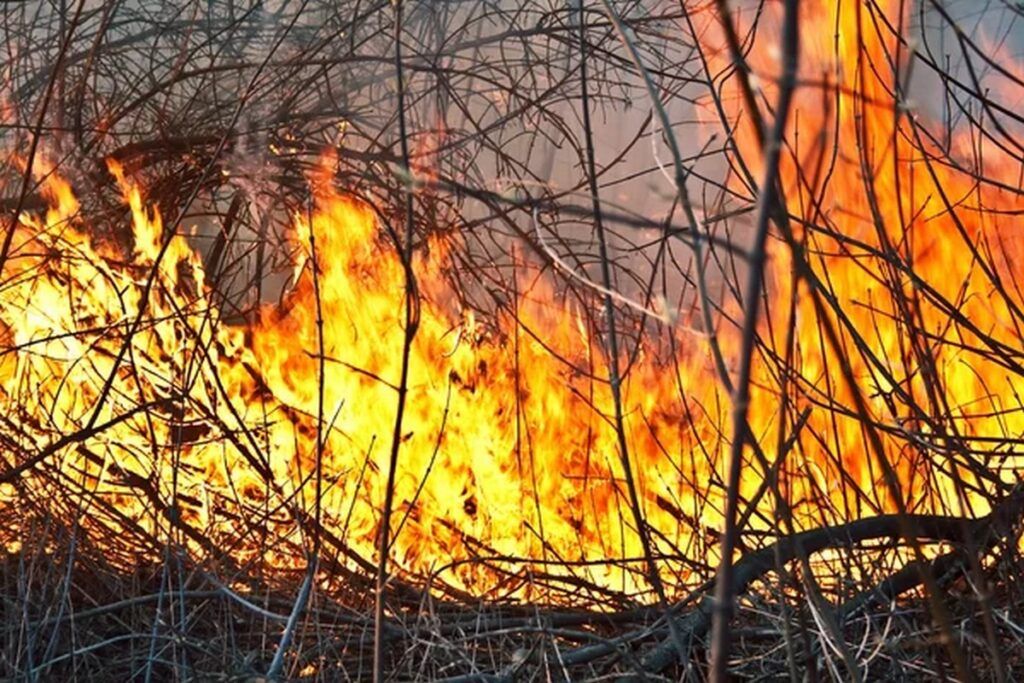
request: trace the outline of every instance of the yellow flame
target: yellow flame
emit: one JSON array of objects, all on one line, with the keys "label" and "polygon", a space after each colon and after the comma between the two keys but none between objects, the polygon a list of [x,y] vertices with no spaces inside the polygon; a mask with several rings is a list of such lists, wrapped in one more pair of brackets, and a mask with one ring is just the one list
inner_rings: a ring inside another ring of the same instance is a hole
[{"label": "yellow flame", "polygon": [[[312,184],[315,210],[294,216],[295,284],[281,305],[265,305],[252,325],[226,325],[207,285],[202,261],[183,235],[171,234],[140,186],[112,161],[109,165],[132,216],[130,254],[96,243],[69,185],[43,162],[34,167],[51,207],[44,216],[22,215],[0,290],[0,412],[8,417],[3,456],[10,465],[79,430],[125,418],[56,453],[1,496],[5,506],[24,495],[47,496],[59,479],[63,497],[52,505],[74,511],[89,532],[160,541],[170,533],[194,550],[282,567],[302,565],[316,462],[323,459],[325,545],[343,566],[374,557],[396,405],[404,329],[405,271],[370,207],[332,187],[329,155]],[[446,275],[453,244],[435,239],[413,263],[424,297],[411,357],[408,400],[396,480],[395,562],[402,570],[424,574],[455,564],[441,579],[479,594],[534,596],[524,565],[465,562],[480,557],[522,557],[534,573],[557,574],[584,597],[588,584],[631,592],[646,590],[639,565],[595,561],[642,556],[627,501],[601,342],[552,284],[524,265],[517,277],[524,291],[486,325],[454,309]],[[961,231],[936,196],[938,185],[955,201],[964,232],[977,243],[1000,243],[1008,256],[999,266],[1006,277],[1021,277],[1022,240],[990,208],[1021,211],[1020,196],[983,184],[945,164],[928,173],[923,156],[939,151],[915,146],[907,117],[894,117],[892,98],[880,70],[853,68],[859,58],[881,60],[892,45],[866,26],[861,46],[852,3],[806,3],[806,25],[840,25],[838,55],[829,31],[804,31],[804,71],[831,74],[842,88],[831,114],[822,109],[820,90],[801,90],[793,125],[828,138],[816,152],[838,159],[817,206],[806,200],[808,165],[785,161],[782,171],[793,215],[812,223],[826,221],[840,234],[872,249],[884,238],[899,246],[921,280],[960,306],[964,316],[1008,348],[1021,349],[1006,304],[965,251]],[[673,343],[644,342],[623,384],[627,442],[657,550],[676,558],[660,564],[675,586],[688,582],[695,563],[715,561],[714,542],[703,530],[717,528],[728,439],[728,398],[717,384],[703,341],[682,336]],[[885,447],[915,508],[959,507],[950,474],[925,455],[930,426],[890,397],[899,386],[924,406],[931,400],[925,376],[905,370],[906,340],[883,259],[816,232],[808,246],[814,267],[893,379],[884,378],[856,352],[848,358],[876,419],[886,428]],[[890,509],[851,399],[807,295],[796,296],[795,409],[812,411],[780,475],[802,525]],[[935,370],[950,407],[944,425],[968,440],[1024,433],[1012,372],[968,349],[980,339],[925,299],[917,323],[944,346],[933,351]],[[773,364],[758,361],[750,410],[751,428],[772,458],[780,427],[780,379]],[[789,255],[776,244],[769,265],[774,301],[789,301]],[[866,149],[884,231],[873,225],[858,154]],[[985,152],[984,174],[1012,180],[1019,169],[995,148]],[[762,337],[782,349],[788,315],[775,305]],[[763,486],[763,466],[752,458],[741,486],[747,500]],[[750,523],[764,527],[771,516],[768,495]],[[751,58],[767,72],[777,67],[777,59],[754,51]],[[726,327],[721,343],[730,358],[738,342]],[[740,131],[740,148],[757,155],[749,131]],[[317,290],[323,325],[321,389]],[[901,274],[897,285],[912,297],[915,287]],[[193,532],[169,529],[176,519]]]}]

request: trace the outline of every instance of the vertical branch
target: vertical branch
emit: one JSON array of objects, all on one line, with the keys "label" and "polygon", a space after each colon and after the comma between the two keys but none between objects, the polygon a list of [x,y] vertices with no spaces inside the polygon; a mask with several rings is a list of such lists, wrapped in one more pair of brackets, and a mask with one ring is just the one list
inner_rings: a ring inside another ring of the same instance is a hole
[{"label": "vertical branch", "polygon": [[412,263],[414,224],[411,168],[405,114],[405,100],[401,40],[403,5],[402,0],[395,0],[395,21],[394,54],[397,84],[397,101],[400,143],[404,174],[407,185],[405,189],[405,207],[406,229],[401,250],[401,257],[405,275],[405,331],[403,344],[400,379],[397,387],[398,399],[388,470],[378,549],[378,567],[375,590],[373,680],[377,683],[383,681],[383,629],[386,585],[388,577],[387,567],[390,539],[389,529],[391,520],[396,471],[401,441],[402,427],[408,389],[408,376],[412,345],[419,323],[418,297]]},{"label": "vertical branch", "polygon": [[[315,484],[314,517],[312,547],[307,560],[307,571],[282,635],[279,645],[267,673],[267,678],[272,681],[277,680],[282,673],[285,655],[288,651],[300,618],[312,592],[313,582],[318,568],[321,541],[322,479],[325,371],[324,325],[319,277],[320,269],[311,209],[307,214],[310,231],[309,239],[311,252],[312,275],[316,314],[318,377],[317,388],[318,392],[315,455]],[[304,482],[300,471],[299,478],[300,482]]]},{"label": "vertical branch", "polygon": [[786,0],[782,36],[782,70],[774,123],[763,147],[765,158],[764,174],[758,198],[754,240],[749,256],[749,267],[744,292],[744,301],[747,307],[743,319],[738,374],[733,393],[732,424],[733,437],[729,454],[724,527],[721,546],[721,555],[715,593],[715,609],[711,641],[710,681],[725,681],[730,633],[729,624],[734,606],[732,557],[737,545],[738,535],[737,517],[743,451],[748,439],[747,419],[754,347],[765,258],[767,234],[777,195],[779,163],[789,111],[796,82],[799,49],[798,36],[798,0]]},{"label": "vertical branch", "polygon": [[[661,606],[667,611],[668,605],[664,588],[656,563],[630,460],[622,402],[619,357],[614,301],[612,296],[613,286],[607,241],[602,216],[597,177],[592,125],[590,116],[587,65],[586,10],[584,1],[580,0],[579,7],[580,72],[581,102],[586,154],[587,180],[591,197],[595,228],[597,234],[607,329],[607,348],[609,383],[614,405],[615,428],[631,512],[642,546],[647,572],[647,579],[654,590]],[[682,641],[674,619],[668,619],[668,624],[680,654],[683,650]]]}]

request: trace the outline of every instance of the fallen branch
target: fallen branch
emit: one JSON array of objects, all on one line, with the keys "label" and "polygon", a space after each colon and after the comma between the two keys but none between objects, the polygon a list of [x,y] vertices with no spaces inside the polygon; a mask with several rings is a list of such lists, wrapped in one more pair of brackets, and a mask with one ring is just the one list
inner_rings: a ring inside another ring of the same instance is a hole
[{"label": "fallen branch", "polygon": [[[887,515],[864,519],[837,526],[830,526],[803,532],[781,540],[761,550],[747,555],[734,565],[735,592],[737,596],[745,592],[753,582],[781,563],[786,564],[799,557],[814,554],[830,548],[849,547],[870,540],[905,538],[904,528],[912,529],[917,541],[958,543],[967,545],[972,552],[986,552],[1010,535],[1024,508],[1024,488],[1019,487],[988,515],[973,520],[961,517],[933,515]],[[677,624],[690,645],[705,635],[711,623],[714,601],[710,595],[705,595],[695,610]],[[675,643],[670,640],[665,640],[642,660],[647,672],[662,672],[676,660]],[[907,581],[905,575],[887,582],[883,590],[904,592],[920,584],[924,566],[916,564],[917,582]]]}]

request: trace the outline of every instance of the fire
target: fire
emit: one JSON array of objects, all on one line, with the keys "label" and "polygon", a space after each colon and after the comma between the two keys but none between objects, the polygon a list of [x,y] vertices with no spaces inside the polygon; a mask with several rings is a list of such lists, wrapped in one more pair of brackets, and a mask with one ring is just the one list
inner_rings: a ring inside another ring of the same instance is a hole
[{"label": "fire", "polygon": [[[201,259],[185,234],[174,234],[129,172],[110,164],[130,213],[133,243],[122,250],[98,241],[67,182],[37,159],[33,169],[52,208],[43,215],[20,215],[0,290],[0,409],[6,471],[49,449],[54,452],[5,483],[0,499],[10,515],[41,499],[97,538],[113,533],[133,539],[140,552],[155,554],[168,537],[213,560],[299,567],[312,521],[313,471],[322,462],[324,550],[346,567],[374,559],[394,421],[403,336],[404,274],[398,255],[372,208],[321,178],[312,183],[313,209],[294,215],[295,281],[282,304],[265,304],[254,323],[224,322]],[[1018,329],[1024,238],[1008,224],[1024,207],[1015,186],[1020,164],[987,140],[981,167],[969,165],[972,140],[958,139],[948,154],[917,132],[914,112],[893,98],[892,74],[883,67],[897,46],[851,3],[805,3],[806,25],[839,26],[838,44],[830,31],[805,31],[801,76],[832,79],[827,107],[820,88],[801,88],[789,140],[801,139],[781,168],[789,207],[811,264],[845,319],[831,313],[911,509],[986,512],[971,487],[991,487],[965,464],[973,460],[1004,481],[1015,475],[994,467],[1024,430],[1019,394],[1021,339]],[[640,594],[648,589],[627,503],[601,339],[550,281],[522,263],[511,303],[484,322],[459,311],[446,277],[455,238],[445,237],[418,251],[414,268],[422,297],[396,481],[393,562],[401,569],[478,595],[537,597],[531,576],[562,577],[566,590],[585,600],[592,586]],[[770,461],[805,410],[807,415],[779,472],[799,525],[815,525],[894,509],[805,283],[795,292],[788,249],[775,241],[769,260],[770,299],[750,407],[751,429]],[[728,434],[729,399],[715,378],[705,339],[674,329],[643,342],[622,386],[630,455],[665,579],[681,589],[714,561]],[[750,455],[742,482],[745,501],[759,496],[765,465]],[[775,59],[760,42],[750,56],[766,84]],[[772,516],[772,495],[762,495],[749,524],[765,529]],[[734,330],[726,323],[718,335],[728,358],[738,348]],[[795,326],[791,368],[781,373],[789,321]],[[740,130],[739,144],[756,157],[750,130]],[[1003,183],[978,183],[972,172]]]}]

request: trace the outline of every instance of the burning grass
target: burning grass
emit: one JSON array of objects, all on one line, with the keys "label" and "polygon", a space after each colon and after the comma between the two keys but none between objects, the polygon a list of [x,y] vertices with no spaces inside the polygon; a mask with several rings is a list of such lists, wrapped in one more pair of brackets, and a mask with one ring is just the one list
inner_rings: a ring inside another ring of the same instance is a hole
[{"label": "burning grass", "polygon": [[[279,9],[291,22],[274,32],[263,9],[242,17],[210,7],[209,25],[252,38],[236,59],[207,68],[153,58],[151,89],[123,91],[113,66],[131,63],[137,45],[168,49],[145,31],[116,37],[115,5],[75,9],[48,79],[37,80],[29,54],[8,77],[0,301],[0,474],[8,643],[5,672],[14,677],[158,678],[274,677],[498,680],[618,676],[904,678],[1010,679],[1016,671],[1020,495],[1022,263],[1021,122],[1011,109],[1021,80],[1010,60],[993,60],[940,4],[784,2],[750,15],[721,2],[651,15],[604,2],[584,12],[435,10],[399,3],[327,18],[319,30],[308,12]],[[619,153],[605,159],[597,114],[625,120],[641,94],[651,111]],[[546,119],[576,154],[571,187],[558,189],[554,138],[545,178],[534,166]],[[654,184],[651,206],[624,207],[608,196],[636,176]],[[945,90],[942,106],[914,105],[910,77],[923,69]],[[931,52],[931,19],[957,38],[963,62],[943,63]],[[214,123],[182,138],[139,134],[188,117]],[[701,141],[686,147],[669,107],[684,106]],[[630,173],[637,146],[646,137],[656,165]],[[102,108],[88,128],[70,100]],[[531,120],[533,139],[524,152],[514,142]],[[568,106],[581,117],[573,127],[553,110]],[[235,72],[241,95],[214,78]]]}]

